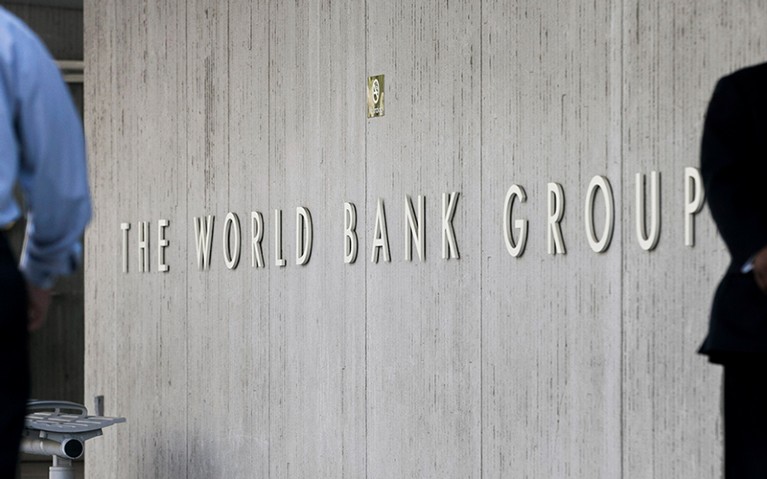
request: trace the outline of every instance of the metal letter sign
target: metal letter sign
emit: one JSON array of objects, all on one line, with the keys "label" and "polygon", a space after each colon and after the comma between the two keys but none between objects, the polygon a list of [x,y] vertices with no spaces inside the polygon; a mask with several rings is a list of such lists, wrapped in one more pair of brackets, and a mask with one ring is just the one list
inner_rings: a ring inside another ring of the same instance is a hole
[{"label": "metal letter sign", "polygon": [[378,117],[384,115],[384,75],[376,75],[368,78],[367,87],[367,114],[368,118]]}]

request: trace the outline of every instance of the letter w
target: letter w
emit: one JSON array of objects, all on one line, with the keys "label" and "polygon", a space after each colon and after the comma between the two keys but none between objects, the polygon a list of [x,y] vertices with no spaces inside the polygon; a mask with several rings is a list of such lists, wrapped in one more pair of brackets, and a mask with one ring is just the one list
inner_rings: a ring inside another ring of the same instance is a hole
[{"label": "letter w", "polygon": [[212,242],[211,240],[213,231],[214,217],[211,215],[206,216],[204,222],[202,217],[194,217],[194,221],[196,240],[197,262],[199,270],[208,270],[210,266],[210,257]]}]

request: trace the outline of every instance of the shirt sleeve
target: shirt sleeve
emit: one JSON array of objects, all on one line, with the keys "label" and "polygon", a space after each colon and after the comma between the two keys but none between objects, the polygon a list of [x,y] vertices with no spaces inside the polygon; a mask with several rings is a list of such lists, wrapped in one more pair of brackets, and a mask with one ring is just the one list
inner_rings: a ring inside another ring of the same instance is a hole
[{"label": "shirt sleeve", "polygon": [[37,37],[19,46],[15,56],[17,61],[16,76],[17,92],[15,114],[15,124],[19,141],[20,159],[19,182],[25,197],[28,211],[27,236],[20,263],[20,269],[30,283],[43,288],[50,288],[58,276],[71,274],[80,263],[82,248],[80,242],[83,231],[90,218],[91,208],[87,176],[84,137],[80,119],[67,88],[56,65]]}]

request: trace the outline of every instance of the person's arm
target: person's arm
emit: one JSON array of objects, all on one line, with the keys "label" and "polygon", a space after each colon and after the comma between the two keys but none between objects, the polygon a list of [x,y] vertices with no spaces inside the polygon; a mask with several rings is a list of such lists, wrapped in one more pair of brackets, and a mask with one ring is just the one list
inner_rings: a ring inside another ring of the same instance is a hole
[{"label": "person's arm", "polygon": [[705,123],[701,149],[701,171],[704,181],[710,211],[727,246],[734,264],[740,268],[752,259],[755,273],[767,266],[767,256],[760,258],[761,251],[767,244],[767,227],[764,200],[767,178],[760,178],[754,173],[761,158],[757,158],[752,137],[753,128],[751,114],[746,101],[738,90],[733,77],[725,77],[718,83],[709,105]]},{"label": "person's arm", "polygon": [[20,268],[30,287],[30,329],[42,324],[50,298],[47,292],[53,285],[56,277],[73,273],[82,258],[80,239],[91,213],[91,209],[86,167],[84,137],[80,119],[56,65],[35,36],[31,41],[20,43],[16,56],[18,63],[16,78],[17,91],[15,117],[20,150],[20,162],[19,181],[27,203],[28,214],[27,235],[20,263]]}]

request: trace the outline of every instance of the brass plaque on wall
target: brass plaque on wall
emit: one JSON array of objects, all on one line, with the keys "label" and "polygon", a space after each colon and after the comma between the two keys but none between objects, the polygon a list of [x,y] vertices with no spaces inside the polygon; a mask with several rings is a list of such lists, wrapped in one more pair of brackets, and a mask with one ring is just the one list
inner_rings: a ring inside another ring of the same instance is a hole
[{"label": "brass plaque on wall", "polygon": [[384,115],[384,75],[376,75],[368,78],[367,87],[367,98],[368,112],[367,114],[368,118],[378,117]]}]

